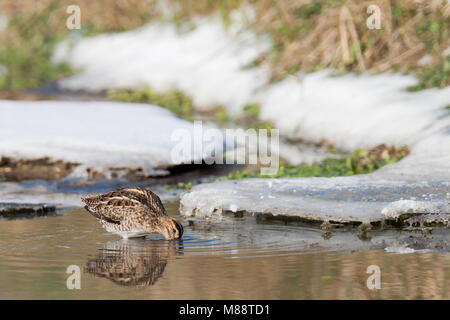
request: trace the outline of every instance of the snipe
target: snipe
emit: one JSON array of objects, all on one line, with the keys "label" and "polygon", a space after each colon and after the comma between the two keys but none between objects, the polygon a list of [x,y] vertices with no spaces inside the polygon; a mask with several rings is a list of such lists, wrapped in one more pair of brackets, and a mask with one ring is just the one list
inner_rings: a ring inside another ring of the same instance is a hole
[{"label": "snipe", "polygon": [[151,233],[157,233],[163,236],[168,240],[181,238],[184,231],[183,226],[176,219],[169,217],[159,197],[154,193],[146,189],[139,187],[130,187],[109,192],[102,195],[90,195],[85,198],[80,199],[86,204],[84,208],[96,218],[108,232],[116,233],[124,238],[141,237]]}]

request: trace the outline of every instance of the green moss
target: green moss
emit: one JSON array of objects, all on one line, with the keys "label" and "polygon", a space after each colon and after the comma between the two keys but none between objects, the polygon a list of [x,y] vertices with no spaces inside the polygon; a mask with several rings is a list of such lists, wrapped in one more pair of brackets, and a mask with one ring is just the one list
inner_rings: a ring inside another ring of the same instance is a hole
[{"label": "green moss", "polygon": [[419,84],[413,86],[407,87],[408,91],[417,91],[432,87],[443,88],[450,85],[450,56],[441,59],[436,65],[429,67],[424,67],[420,69],[417,73],[417,77],[419,78]]},{"label": "green moss", "polygon": [[398,7],[392,7],[391,10],[392,15],[395,16],[402,16],[403,14],[403,9]]},{"label": "green moss", "polygon": [[248,128],[252,128],[258,130],[259,130],[263,129],[268,130],[268,134],[270,134],[270,130],[274,129],[274,126],[272,122],[268,121],[262,121],[258,120],[258,121],[249,125]]},{"label": "green moss", "polygon": [[250,118],[259,118],[260,112],[260,105],[255,103],[256,104],[249,104],[244,106],[243,109],[243,113],[245,117]]},{"label": "green moss", "polygon": [[374,171],[388,164],[397,162],[405,156],[409,154],[409,150],[406,146],[398,148],[392,147],[389,148],[382,145],[369,150],[357,149],[350,156],[337,159],[333,158],[328,158],[320,162],[312,164],[289,165],[281,164],[277,173],[270,176],[260,174],[259,171],[252,171],[248,169],[238,170],[229,174],[228,176],[218,178],[218,180],[231,180],[251,178],[269,178],[292,177],[324,177],[347,176],[358,174],[366,174]]},{"label": "green moss", "polygon": [[[311,68],[311,69],[307,71],[310,73],[312,73],[318,71],[322,69],[324,69],[324,68],[321,64],[320,62],[316,62]],[[300,69],[300,66],[297,66],[296,69]]]},{"label": "green moss", "polygon": [[372,225],[369,223],[363,223],[359,225],[358,228],[359,231],[364,232],[370,231],[372,229]]},{"label": "green moss", "polygon": [[330,147],[327,147],[327,153],[336,154],[340,153],[339,152],[339,150],[332,146],[328,146]]},{"label": "green moss", "polygon": [[322,8],[323,4],[319,1],[314,1],[305,5],[294,11],[294,16],[297,18],[301,18],[305,19],[308,18],[313,15],[317,15],[321,13]]},{"label": "green moss", "polygon": [[[143,88],[135,90],[109,90],[107,93],[107,98],[115,101],[139,103],[145,103],[157,105],[168,109],[179,116],[188,120],[193,120],[195,109],[191,98],[181,91],[175,90],[163,93],[157,92],[150,88]],[[271,130],[275,126],[269,121],[263,121],[259,120],[260,108],[260,104],[249,104],[243,107],[243,114],[241,118],[233,118],[229,116],[225,107],[219,106],[212,108],[214,118],[220,125],[224,125],[230,122],[245,128],[264,129]]]},{"label": "green moss", "polygon": [[191,120],[193,116],[194,109],[193,106],[192,99],[182,92],[177,90],[164,93],[158,93],[149,88],[142,88],[144,89],[132,90],[111,90],[107,92],[107,97],[112,100],[124,102],[146,103],[160,106],[168,109],[183,118]]},{"label": "green moss", "polygon": [[257,130],[264,129],[269,131],[274,128],[273,122],[267,121],[259,120],[261,107],[258,103],[253,103],[244,106],[242,110],[243,114],[243,119],[236,119],[235,121],[237,124],[246,128],[252,128]]},{"label": "green moss", "polygon": [[184,183],[186,182],[179,182],[175,185],[164,185],[165,188],[169,190],[187,190],[191,189],[193,185],[192,182]]},{"label": "green moss", "polygon": [[225,107],[221,106],[216,108],[214,115],[215,120],[221,125],[222,125],[230,121],[231,120],[229,116]]}]

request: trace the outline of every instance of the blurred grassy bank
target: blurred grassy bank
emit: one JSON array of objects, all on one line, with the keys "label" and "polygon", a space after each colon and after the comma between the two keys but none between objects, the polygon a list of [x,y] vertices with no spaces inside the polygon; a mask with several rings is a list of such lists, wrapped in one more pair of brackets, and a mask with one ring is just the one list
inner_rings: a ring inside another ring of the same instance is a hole
[{"label": "blurred grassy bank", "polygon": [[218,180],[229,180],[253,178],[271,178],[294,177],[326,177],[349,176],[360,174],[368,174],[386,165],[394,163],[399,161],[410,153],[409,147],[404,146],[397,148],[393,146],[387,146],[383,144],[370,149],[357,149],[347,156],[339,158],[328,158],[316,163],[310,164],[303,163],[298,165],[281,164],[278,172],[274,175],[264,175],[259,172],[259,167],[255,166],[247,169],[239,170],[231,173],[227,176],[219,178]]},{"label": "blurred grassy bank", "polygon": [[1,23],[0,32],[0,88],[13,88],[24,89],[37,87],[74,72],[66,65],[55,65],[51,63],[51,56],[57,42],[68,36],[69,32],[65,25],[68,15],[66,11],[67,5],[80,5],[82,28],[76,34],[86,36],[107,32],[116,32],[138,28],[150,20],[163,19],[179,25],[193,21],[195,17],[216,14],[221,16],[226,27],[232,19],[230,12],[241,9],[247,27],[260,34],[269,34],[273,42],[272,49],[254,61],[254,65],[265,63],[271,65],[273,82],[299,71],[310,72],[325,68],[331,68],[344,72],[381,72],[389,70],[416,73],[421,83],[408,90],[419,90],[431,87],[444,87],[450,85],[450,60],[449,56],[450,38],[450,4],[445,0],[422,1],[418,0],[379,0],[375,2],[381,10],[381,29],[370,30],[366,24],[368,7],[374,1],[326,0],[215,0],[119,0],[115,1],[101,0],[42,0],[38,1],[9,0],[0,2]]}]

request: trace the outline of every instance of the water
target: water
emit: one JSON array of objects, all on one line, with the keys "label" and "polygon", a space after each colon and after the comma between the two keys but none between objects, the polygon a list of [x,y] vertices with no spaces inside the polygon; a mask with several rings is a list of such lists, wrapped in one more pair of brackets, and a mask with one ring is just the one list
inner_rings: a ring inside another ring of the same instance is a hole
[{"label": "water", "polygon": [[[98,222],[80,207],[59,211],[57,216],[29,219],[0,221],[0,299],[210,299],[378,299],[449,298],[450,271],[447,239],[449,230],[442,228],[436,229],[431,233],[421,231],[409,232],[394,230],[374,230],[366,235],[354,229],[332,229],[331,232],[297,222],[288,223],[257,216],[236,217],[227,215],[220,221],[198,220],[182,220],[186,231],[182,241],[167,241],[153,234],[146,239],[123,240],[103,230]],[[81,290],[68,290],[66,284],[67,268],[72,265],[79,266],[81,271]],[[366,283],[369,276],[366,272],[369,265],[378,265],[381,270],[381,290],[368,290]],[[414,248],[416,252],[409,254],[387,253],[384,248]],[[169,214],[178,216],[178,202],[166,204]]]}]

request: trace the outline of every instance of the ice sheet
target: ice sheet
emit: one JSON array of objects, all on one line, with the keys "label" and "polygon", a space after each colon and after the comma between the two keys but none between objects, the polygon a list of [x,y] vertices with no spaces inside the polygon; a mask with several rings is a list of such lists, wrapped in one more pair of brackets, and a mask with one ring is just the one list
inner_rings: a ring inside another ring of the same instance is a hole
[{"label": "ice sheet", "polygon": [[450,169],[442,167],[438,170],[426,170],[411,176],[407,174],[403,175],[396,171],[402,167],[401,163],[388,166],[383,170],[371,174],[346,177],[324,178],[290,178],[268,179],[253,179],[222,181],[194,186],[191,191],[184,194],[181,199],[180,210],[183,215],[189,216],[212,217],[220,217],[224,211],[243,211],[251,213],[263,213],[275,215],[295,216],[317,221],[352,222],[370,222],[391,219],[395,220],[404,214],[445,213],[450,213]]}]

